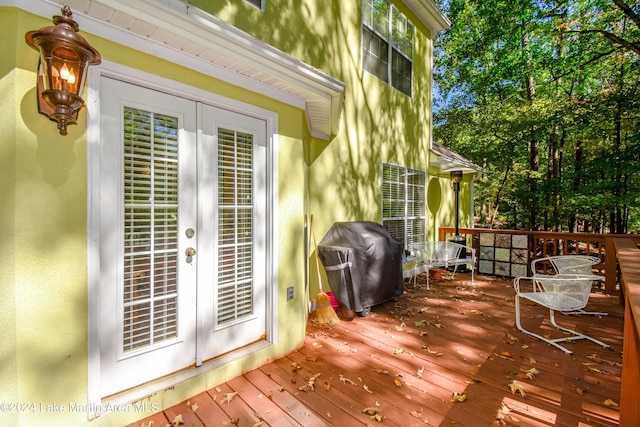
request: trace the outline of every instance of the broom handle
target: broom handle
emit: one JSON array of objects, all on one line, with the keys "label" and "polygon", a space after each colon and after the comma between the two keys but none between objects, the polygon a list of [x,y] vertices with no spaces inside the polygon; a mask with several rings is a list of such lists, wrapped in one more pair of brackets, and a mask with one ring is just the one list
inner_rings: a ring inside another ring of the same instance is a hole
[{"label": "broom handle", "polygon": [[322,291],[322,284],[320,271],[319,266],[319,264],[318,249],[316,240],[314,223],[313,218],[313,214],[310,215],[311,230],[313,238],[314,244],[316,263],[316,267],[318,278],[320,291]]}]

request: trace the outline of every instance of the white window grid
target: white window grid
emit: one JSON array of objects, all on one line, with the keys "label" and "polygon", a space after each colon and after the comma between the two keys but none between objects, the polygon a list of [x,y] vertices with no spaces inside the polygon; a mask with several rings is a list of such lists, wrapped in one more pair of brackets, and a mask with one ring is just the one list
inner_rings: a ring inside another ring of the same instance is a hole
[{"label": "white window grid", "polygon": [[363,69],[408,96],[412,96],[412,90],[414,27],[405,16],[386,0],[364,0],[362,8],[363,25],[362,32],[362,41]]},{"label": "white window grid", "polygon": [[405,248],[412,244],[426,242],[426,171],[415,169],[389,163],[383,163],[382,184],[382,223],[392,236],[403,243]]}]

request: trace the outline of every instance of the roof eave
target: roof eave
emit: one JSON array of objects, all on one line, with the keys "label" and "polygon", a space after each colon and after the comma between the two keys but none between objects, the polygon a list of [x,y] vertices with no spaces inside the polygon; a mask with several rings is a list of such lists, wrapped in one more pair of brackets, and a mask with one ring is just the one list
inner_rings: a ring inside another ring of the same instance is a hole
[{"label": "roof eave", "polygon": [[432,0],[403,0],[404,4],[412,10],[420,20],[432,33],[432,37],[438,33],[450,27],[451,23],[447,17],[442,12]]},{"label": "roof eave", "polygon": [[[82,0],[72,0],[71,4],[75,19],[86,32],[127,45],[181,65],[187,64],[191,68],[232,84],[240,86],[304,110],[311,135],[326,140],[337,134],[344,95],[345,83],[295,58],[217,18],[180,0]],[[44,17],[59,13],[59,7],[45,0],[0,0],[0,6],[14,6]]]}]

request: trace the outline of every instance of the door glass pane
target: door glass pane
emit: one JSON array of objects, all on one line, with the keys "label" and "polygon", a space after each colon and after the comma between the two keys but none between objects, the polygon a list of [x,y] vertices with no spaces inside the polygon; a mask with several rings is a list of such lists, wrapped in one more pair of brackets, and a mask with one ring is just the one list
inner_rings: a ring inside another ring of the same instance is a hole
[{"label": "door glass pane", "polygon": [[253,222],[253,135],[228,129],[218,128],[218,295],[217,320],[219,325],[240,319],[253,313]]},{"label": "door glass pane", "polygon": [[123,348],[125,352],[135,350],[177,337],[177,292],[178,216],[178,118],[126,107],[124,111],[124,237]]}]

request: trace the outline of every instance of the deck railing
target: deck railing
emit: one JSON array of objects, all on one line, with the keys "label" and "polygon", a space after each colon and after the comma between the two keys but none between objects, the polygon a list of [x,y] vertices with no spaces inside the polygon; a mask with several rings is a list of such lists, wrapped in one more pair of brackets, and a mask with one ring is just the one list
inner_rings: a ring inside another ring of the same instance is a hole
[{"label": "deck railing", "polygon": [[[513,230],[479,229],[459,228],[459,234],[467,239],[467,244],[478,250],[480,233],[499,233],[525,235],[529,235],[529,260],[558,255],[579,254],[597,256],[603,262],[596,266],[605,276],[605,289],[609,291],[620,290],[620,300],[625,307],[623,349],[623,362],[620,392],[620,409],[619,426],[640,426],[640,406],[637,401],[637,392],[640,382],[640,235],[623,235],[549,232]],[[439,240],[447,240],[453,237],[455,230],[449,227],[440,227]]]},{"label": "deck railing", "polygon": [[620,268],[622,279],[621,294],[624,300],[625,308],[623,346],[623,361],[620,396],[620,411],[619,426],[640,426],[640,407],[637,401],[637,391],[640,384],[640,251],[636,242],[628,238],[620,238],[613,241],[617,262]]},{"label": "deck railing", "polygon": [[[479,234],[484,233],[515,234],[528,236],[529,261],[539,258],[551,256],[577,254],[595,256],[601,259],[601,263],[595,266],[599,273],[605,276],[605,289],[610,292],[616,291],[620,282],[620,272],[617,266],[616,257],[607,257],[606,253],[615,253],[614,240],[620,238],[630,239],[635,244],[640,245],[640,235],[623,235],[588,233],[574,233],[539,231],[513,230],[473,228],[459,228],[459,235],[465,237],[468,245],[470,244],[479,254]],[[439,240],[448,240],[454,236],[455,231],[454,227],[439,227]]]}]

